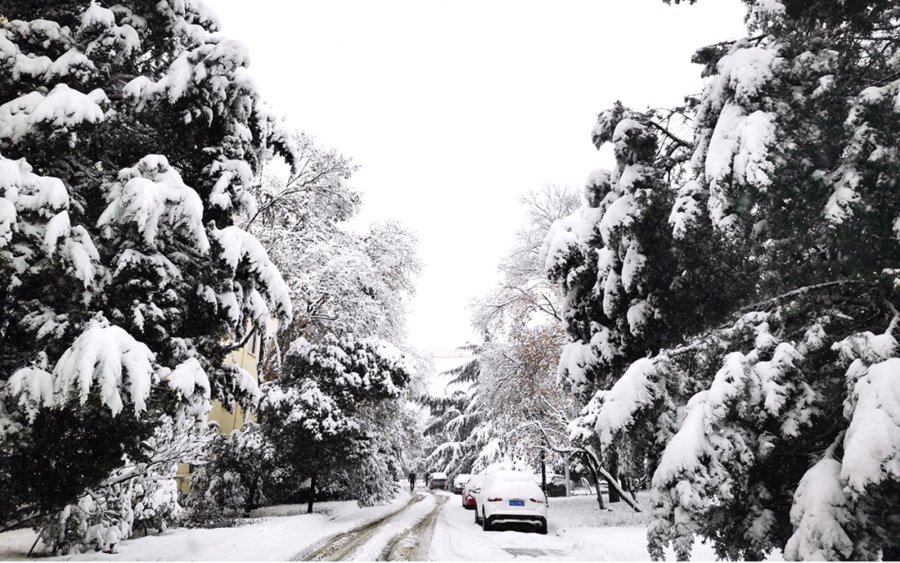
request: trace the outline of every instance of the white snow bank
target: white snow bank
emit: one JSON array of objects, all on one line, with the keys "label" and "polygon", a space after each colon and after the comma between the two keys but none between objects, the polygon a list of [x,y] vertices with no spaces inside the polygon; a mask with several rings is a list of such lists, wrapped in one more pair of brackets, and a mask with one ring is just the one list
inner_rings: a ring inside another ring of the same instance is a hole
[{"label": "white snow bank", "polygon": [[[611,505],[610,511],[600,511],[593,497],[551,498],[548,513],[549,534],[545,535],[527,532],[522,528],[512,528],[486,532],[474,524],[472,511],[461,508],[458,495],[452,495],[439,515],[429,553],[429,559],[447,561],[474,560],[488,561],[511,560],[650,561],[650,555],[647,549],[647,527],[643,525],[609,525],[609,520],[622,520],[630,509],[622,503]],[[716,557],[713,548],[697,540],[694,545],[692,560],[713,561]],[[668,560],[674,559],[674,553],[670,550],[665,551]],[[635,518],[646,518],[646,515],[634,514]],[[774,553],[771,559],[778,559],[780,554]]]}]

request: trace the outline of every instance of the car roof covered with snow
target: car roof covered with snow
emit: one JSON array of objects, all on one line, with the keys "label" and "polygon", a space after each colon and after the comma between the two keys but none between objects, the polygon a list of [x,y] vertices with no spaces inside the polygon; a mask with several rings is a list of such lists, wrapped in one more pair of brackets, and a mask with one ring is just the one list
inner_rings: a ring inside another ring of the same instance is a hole
[{"label": "car roof covered with snow", "polygon": [[481,491],[483,495],[505,498],[517,496],[529,498],[538,498],[542,499],[544,496],[540,486],[536,483],[530,474],[524,474],[528,478],[522,478],[516,475],[510,475],[505,473],[492,474],[487,477]]}]

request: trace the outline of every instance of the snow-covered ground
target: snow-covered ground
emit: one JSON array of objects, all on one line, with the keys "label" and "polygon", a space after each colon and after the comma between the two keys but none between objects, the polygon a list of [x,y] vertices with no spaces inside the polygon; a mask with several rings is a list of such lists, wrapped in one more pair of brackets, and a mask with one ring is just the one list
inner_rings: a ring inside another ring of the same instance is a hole
[{"label": "snow-covered ground", "polygon": [[352,559],[364,561],[376,561],[388,545],[398,534],[413,527],[418,522],[424,518],[434,509],[436,503],[434,495],[427,495],[423,501],[413,504],[409,509],[402,512],[395,518],[391,520],[390,524],[378,530],[366,543],[362,548],[354,553]]},{"label": "snow-covered ground", "polygon": [[[282,506],[262,510],[260,516],[235,527],[208,529],[173,529],[161,534],[123,541],[117,554],[109,554],[94,552],[68,557],[72,560],[286,560],[294,558],[327,538],[380,519],[403,508],[411,499],[409,492],[402,492],[388,505],[360,508],[355,501],[330,502],[320,503],[313,514],[305,514],[305,506]],[[32,530],[17,530],[0,535],[0,560],[24,558],[36,538]]]},{"label": "snow-covered ground", "polygon": [[[635,513],[622,502],[602,512],[591,495],[551,499],[548,514],[549,533],[545,535],[530,532],[528,526],[485,532],[474,523],[474,511],[462,508],[460,496],[437,491],[448,500],[441,506],[431,494],[419,488],[419,500],[410,504],[411,495],[404,491],[391,503],[385,506],[361,508],[354,502],[321,503],[315,514],[307,515],[300,506],[281,506],[260,510],[257,517],[233,528],[205,529],[175,529],[163,534],[123,542],[117,554],[89,553],[68,558],[74,560],[281,560],[296,559],[320,547],[339,543],[331,539],[389,516],[375,527],[367,526],[346,559],[371,560],[379,558],[393,544],[406,539],[424,544],[420,557],[427,553],[430,560],[504,560],[521,558],[552,560],[650,560],[645,538],[649,515]],[[19,559],[25,556],[36,536],[29,529],[0,534],[0,559]],[[406,538],[415,524],[436,521],[430,545],[426,536]],[[711,547],[698,541],[694,544],[693,561],[711,561],[717,559]],[[666,559],[674,561],[674,554],[669,549]],[[780,560],[782,554],[776,553],[769,559]]]},{"label": "snow-covered ground", "polygon": [[[607,511],[600,511],[594,498],[585,496],[564,498],[551,498],[548,514],[549,533],[545,536],[528,531],[527,527],[486,532],[474,523],[474,511],[462,508],[459,495],[452,495],[439,516],[429,555],[432,560],[502,560],[518,558],[561,560],[626,560],[633,561],[650,560],[646,538],[648,515],[635,513],[620,502]],[[713,549],[699,541],[694,544],[693,561],[711,561],[716,559]],[[674,553],[667,549],[667,560],[674,560]],[[775,554],[775,559],[780,559],[780,554]]]}]

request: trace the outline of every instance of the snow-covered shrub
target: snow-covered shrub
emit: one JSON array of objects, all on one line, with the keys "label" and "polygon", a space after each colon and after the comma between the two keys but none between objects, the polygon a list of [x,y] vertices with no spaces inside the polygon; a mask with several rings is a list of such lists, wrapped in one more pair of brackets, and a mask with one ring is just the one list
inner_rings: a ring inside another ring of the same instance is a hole
[{"label": "snow-covered shrub", "polygon": [[275,450],[258,423],[249,423],[227,436],[219,434],[211,441],[205,455],[205,460],[193,468],[191,489],[185,503],[189,511],[189,520],[192,525],[207,526],[220,526],[231,518],[244,515],[253,509],[267,504],[265,491],[277,484],[278,470],[274,464]]},{"label": "snow-covered shrub", "polygon": [[392,345],[378,338],[332,337],[317,345],[300,338],[290,346],[280,378],[264,386],[260,409],[263,431],[275,447],[278,466],[294,474],[294,492],[306,478],[312,479],[312,490],[335,489],[358,492],[360,502],[367,504],[385,499],[393,490],[397,467],[390,459],[400,459],[397,451],[390,445],[393,438],[378,435],[391,426],[390,419],[377,416],[401,397],[414,372],[408,358]]},{"label": "snow-covered shrub", "polygon": [[120,542],[133,536],[164,531],[182,517],[179,492],[175,478],[178,463],[195,463],[200,459],[211,436],[210,431],[195,426],[187,427],[168,418],[156,430],[153,436],[144,442],[141,461],[126,459],[124,465],[110,474],[100,486],[87,490],[73,503],[64,507],[61,511],[43,519],[40,524],[40,537],[44,545],[58,555],[94,549],[115,553]]}]

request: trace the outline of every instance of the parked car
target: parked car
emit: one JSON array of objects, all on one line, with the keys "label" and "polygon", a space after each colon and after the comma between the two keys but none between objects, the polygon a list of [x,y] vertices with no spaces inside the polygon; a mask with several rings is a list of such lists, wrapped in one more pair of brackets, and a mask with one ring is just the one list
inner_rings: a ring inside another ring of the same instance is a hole
[{"label": "parked car", "polygon": [[434,472],[429,475],[427,486],[430,489],[445,489],[447,483],[448,477],[446,473],[440,472]]},{"label": "parked car", "polygon": [[467,483],[471,476],[470,474],[459,474],[454,478],[453,483],[452,492],[456,494],[461,494],[464,486]]},{"label": "parked car", "polygon": [[475,521],[482,525],[483,530],[488,531],[498,522],[523,522],[535,525],[539,533],[547,534],[547,499],[530,473],[514,471],[500,471],[486,476],[480,490],[476,495]]},{"label": "parked car", "polygon": [[476,496],[480,489],[485,477],[485,474],[476,474],[469,479],[463,487],[462,496],[462,504],[465,509],[474,509],[476,505]]},{"label": "parked car", "polygon": [[567,493],[565,476],[559,475],[553,475],[551,479],[548,475],[546,493],[548,497],[564,497]]}]

